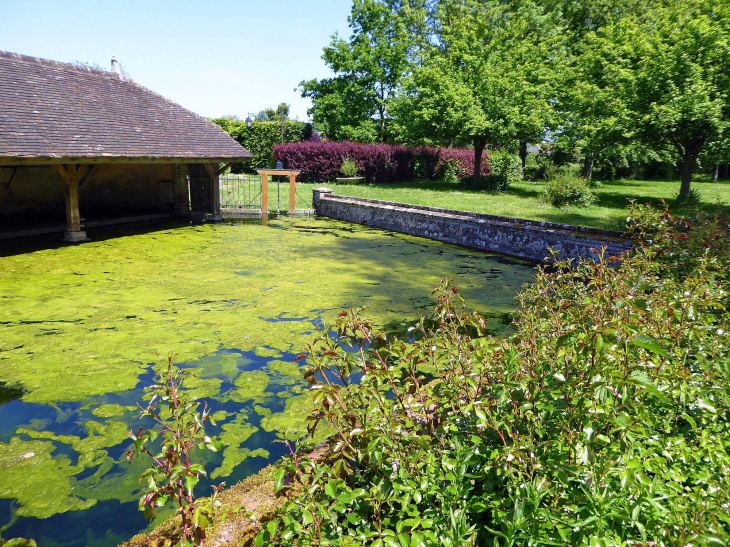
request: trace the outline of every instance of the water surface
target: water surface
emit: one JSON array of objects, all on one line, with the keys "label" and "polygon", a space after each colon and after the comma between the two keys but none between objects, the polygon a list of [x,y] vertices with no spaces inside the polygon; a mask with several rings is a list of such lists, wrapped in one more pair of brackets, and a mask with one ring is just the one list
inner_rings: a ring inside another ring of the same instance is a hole
[{"label": "water surface", "polygon": [[[128,465],[122,456],[128,446],[126,432],[141,425],[135,406],[153,377],[154,353],[177,352],[177,362],[198,372],[189,387],[227,417],[215,430],[229,444],[222,454],[201,453],[212,481],[233,484],[284,454],[278,438],[296,438],[302,434],[309,400],[296,358],[318,327],[349,307],[361,306],[379,325],[394,333],[401,332],[434,304],[430,291],[442,276],[452,277],[472,307],[483,311],[496,333],[505,330],[518,288],[532,278],[531,264],[453,246],[330,220],[281,217],[264,226],[254,224],[148,227],[137,232],[94,231],[96,241],[78,246],[54,246],[24,242],[0,249],[0,350],[0,526],[3,537],[33,537],[42,545],[115,545],[148,526],[135,503],[142,491],[137,478],[148,462],[140,460]],[[200,495],[207,494],[209,482],[200,486]]]}]

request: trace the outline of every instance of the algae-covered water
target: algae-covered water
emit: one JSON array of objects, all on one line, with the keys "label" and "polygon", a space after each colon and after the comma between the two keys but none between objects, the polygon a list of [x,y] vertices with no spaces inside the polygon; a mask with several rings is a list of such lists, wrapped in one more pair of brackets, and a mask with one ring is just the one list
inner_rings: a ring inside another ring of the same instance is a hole
[{"label": "algae-covered water", "polygon": [[[334,221],[286,217],[259,224],[148,227],[138,232],[94,231],[95,241],[77,247],[0,243],[0,536],[35,538],[40,545],[113,546],[148,526],[135,503],[142,490],[137,478],[148,462],[139,459],[128,465],[123,456],[129,444],[125,433],[141,424],[136,406],[154,373],[155,353],[177,352],[176,363],[198,371],[189,387],[228,417],[214,430],[228,443],[222,454],[200,453],[212,481],[233,484],[284,454],[279,438],[301,436],[309,399],[296,358],[318,327],[349,307],[362,305],[378,324],[394,332],[401,331],[434,303],[429,292],[441,276],[452,276],[472,307],[484,312],[496,333],[506,327],[517,290],[532,277],[530,264],[424,240]],[[208,483],[200,485],[200,495],[209,493]]]}]

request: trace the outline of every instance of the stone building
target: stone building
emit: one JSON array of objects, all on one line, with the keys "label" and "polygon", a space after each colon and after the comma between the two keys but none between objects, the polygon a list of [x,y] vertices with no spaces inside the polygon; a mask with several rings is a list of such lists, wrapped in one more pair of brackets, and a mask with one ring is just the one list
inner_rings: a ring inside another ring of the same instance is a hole
[{"label": "stone building", "polygon": [[93,69],[0,51],[0,237],[65,231],[66,241],[82,241],[86,239],[85,227],[175,216],[220,220],[218,174],[230,164],[250,160],[253,156],[216,125],[123,76],[113,59],[111,71]]}]

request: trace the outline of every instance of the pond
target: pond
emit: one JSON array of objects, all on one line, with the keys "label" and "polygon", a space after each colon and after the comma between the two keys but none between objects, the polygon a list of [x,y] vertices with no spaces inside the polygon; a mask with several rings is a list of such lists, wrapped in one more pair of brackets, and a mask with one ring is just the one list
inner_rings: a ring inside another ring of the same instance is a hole
[{"label": "pond", "polygon": [[[324,219],[279,217],[264,225],[248,223],[191,226],[167,225],[154,228],[94,231],[95,241],[79,246],[51,246],[29,242],[0,247],[0,412],[0,527],[2,537],[33,537],[40,546],[114,546],[151,525],[138,513],[136,501],[143,490],[137,478],[148,463],[142,459],[126,463],[127,430],[141,426],[136,406],[160,361],[154,355],[175,351],[177,364],[197,370],[188,387],[227,416],[215,430],[228,444],[221,454],[201,453],[212,482],[233,484],[282,456],[285,448],[276,440],[301,436],[310,399],[295,359],[318,328],[349,307],[359,306],[388,332],[401,333],[434,303],[430,293],[440,277],[452,277],[472,307],[483,311],[495,333],[506,330],[517,290],[533,276],[532,264],[421,239]],[[208,495],[210,482],[200,485],[200,495]]]}]

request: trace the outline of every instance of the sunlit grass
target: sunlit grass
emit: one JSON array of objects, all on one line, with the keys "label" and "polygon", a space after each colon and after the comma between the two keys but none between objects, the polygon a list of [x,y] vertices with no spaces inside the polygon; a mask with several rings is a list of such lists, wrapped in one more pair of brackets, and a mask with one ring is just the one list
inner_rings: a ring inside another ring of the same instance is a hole
[{"label": "sunlit grass", "polygon": [[[543,187],[541,183],[525,181],[512,184],[506,192],[499,194],[491,194],[466,188],[458,184],[441,182],[410,182],[368,185],[328,185],[339,195],[360,197],[512,217],[608,229],[621,230],[626,217],[626,208],[631,198],[643,203],[649,202],[659,204],[660,200],[667,200],[675,212],[684,213],[689,208],[674,206],[674,199],[679,190],[680,183],[676,181],[625,180],[603,182],[602,187],[594,189],[598,199],[595,205],[585,208],[563,209],[547,205],[543,199]],[[706,210],[730,209],[730,182],[694,182],[692,186],[700,195],[699,207]],[[311,199],[311,189],[323,185],[297,183],[297,194]],[[275,197],[270,189],[269,198],[270,210],[275,209]],[[282,195],[286,185],[282,184]],[[288,208],[284,203],[282,209]]]}]

